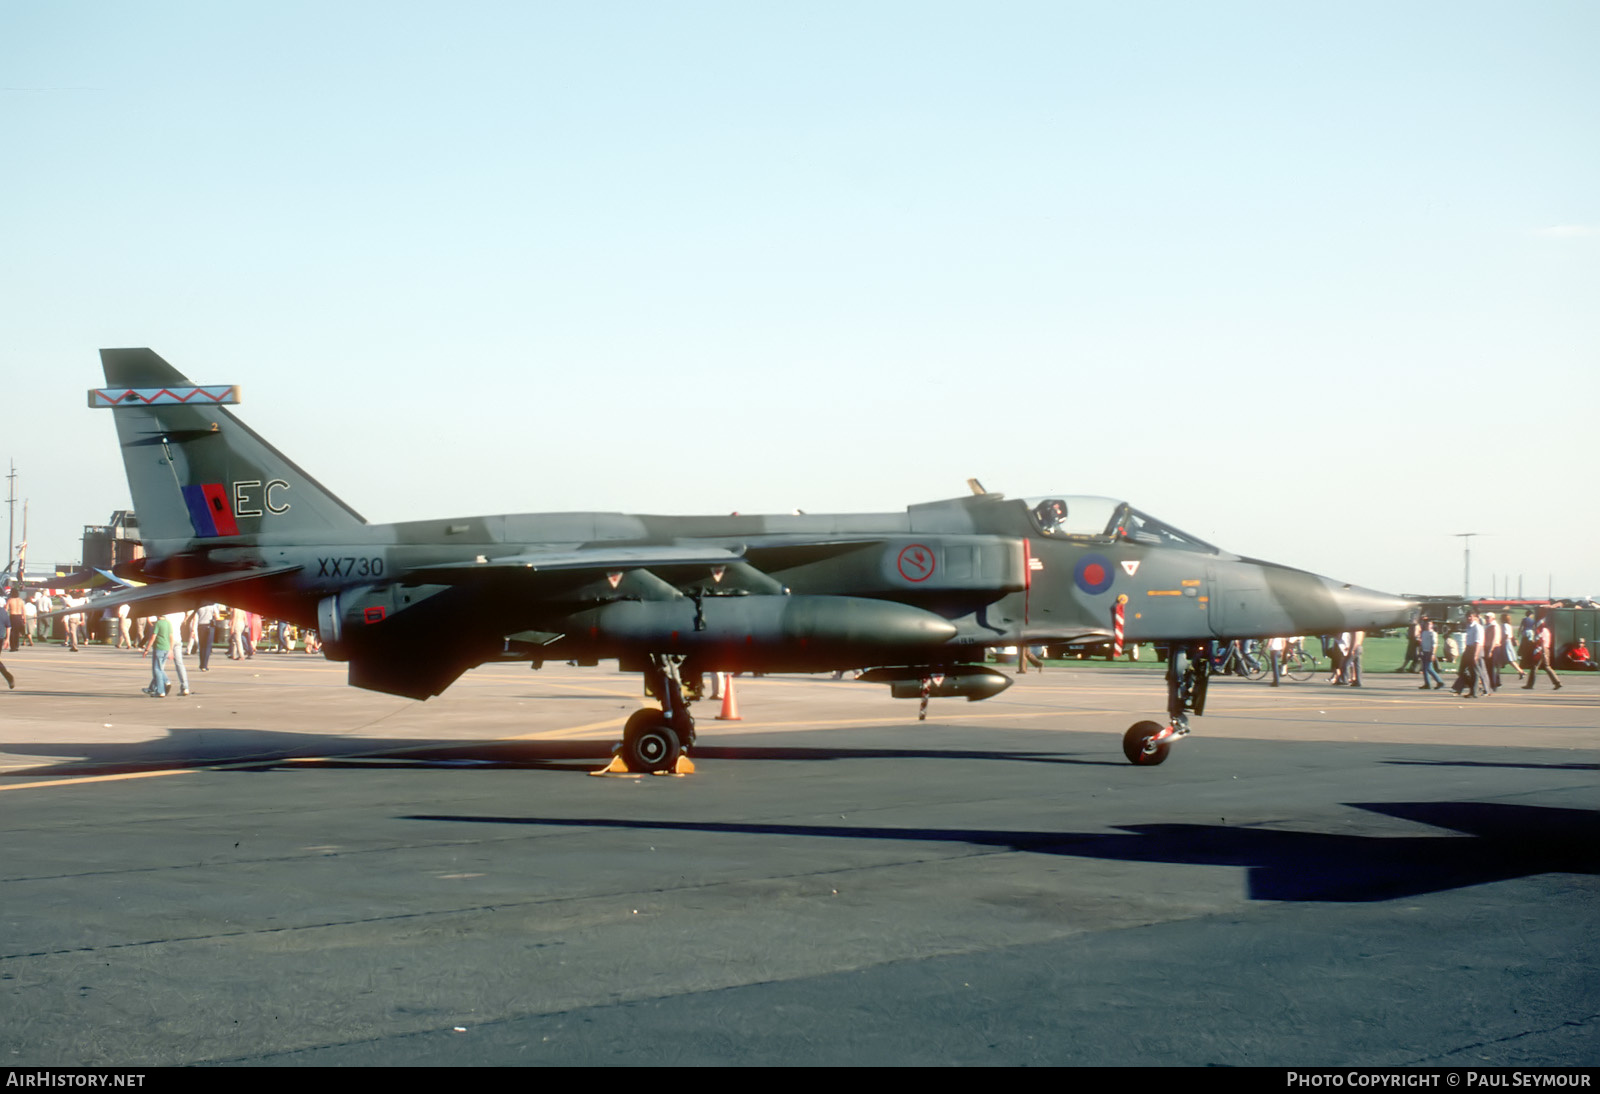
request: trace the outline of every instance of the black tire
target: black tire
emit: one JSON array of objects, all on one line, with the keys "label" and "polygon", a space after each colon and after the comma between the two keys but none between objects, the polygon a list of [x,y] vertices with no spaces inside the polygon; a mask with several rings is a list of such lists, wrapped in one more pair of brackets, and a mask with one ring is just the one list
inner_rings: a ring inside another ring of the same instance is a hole
[{"label": "black tire", "polygon": [[1166,728],[1159,723],[1152,721],[1142,721],[1127,729],[1123,739],[1123,747],[1126,758],[1133,764],[1139,766],[1153,766],[1164,762],[1170,750],[1170,741],[1161,743],[1153,752],[1145,752],[1145,744],[1148,739],[1162,732]]},{"label": "black tire", "polygon": [[667,723],[664,711],[644,707],[630,716],[625,726],[621,754],[629,771],[637,773],[649,773],[672,770],[683,750],[677,735]]}]

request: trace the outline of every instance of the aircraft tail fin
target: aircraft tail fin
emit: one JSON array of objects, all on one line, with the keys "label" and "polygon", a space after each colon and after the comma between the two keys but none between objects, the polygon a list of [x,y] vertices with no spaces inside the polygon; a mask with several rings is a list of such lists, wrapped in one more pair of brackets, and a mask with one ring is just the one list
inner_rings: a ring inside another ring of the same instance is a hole
[{"label": "aircraft tail fin", "polygon": [[237,387],[198,387],[149,348],[101,349],[107,388],[89,391],[89,406],[112,409],[140,532],[151,554],[171,553],[187,541],[288,534],[336,540],[337,534],[366,524],[362,517],[224,407],[237,401]]}]

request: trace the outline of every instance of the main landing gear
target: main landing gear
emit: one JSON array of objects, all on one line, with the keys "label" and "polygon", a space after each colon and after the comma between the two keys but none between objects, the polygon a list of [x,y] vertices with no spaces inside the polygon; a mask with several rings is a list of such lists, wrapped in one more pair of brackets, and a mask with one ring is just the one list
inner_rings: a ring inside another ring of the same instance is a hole
[{"label": "main landing gear", "polygon": [[629,773],[686,773],[692,770],[685,753],[695,738],[695,731],[679,670],[683,658],[674,655],[651,655],[645,672],[649,689],[661,700],[662,708],[642,708],[634,712],[626,722],[618,756]]},{"label": "main landing gear", "polygon": [[1154,721],[1141,721],[1130,727],[1123,737],[1123,751],[1130,763],[1142,766],[1153,766],[1164,762],[1174,741],[1189,734],[1188,713],[1200,716],[1203,712],[1211,662],[1203,647],[1182,647],[1174,645],[1170,651],[1166,677],[1168,696],[1168,723],[1164,726]]}]

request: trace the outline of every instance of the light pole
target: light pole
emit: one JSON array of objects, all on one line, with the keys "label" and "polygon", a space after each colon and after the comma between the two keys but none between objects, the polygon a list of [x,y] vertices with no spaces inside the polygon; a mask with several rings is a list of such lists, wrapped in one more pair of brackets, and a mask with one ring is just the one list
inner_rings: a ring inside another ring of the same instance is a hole
[{"label": "light pole", "polygon": [[10,472],[6,477],[8,481],[8,493],[7,502],[9,513],[8,542],[8,552],[6,558],[6,566],[10,564],[15,542],[15,487],[16,473],[14,459],[10,461]]},{"label": "light pole", "polygon": [[1455,537],[1464,539],[1464,562],[1463,599],[1470,599],[1470,539],[1480,533],[1457,533]]}]

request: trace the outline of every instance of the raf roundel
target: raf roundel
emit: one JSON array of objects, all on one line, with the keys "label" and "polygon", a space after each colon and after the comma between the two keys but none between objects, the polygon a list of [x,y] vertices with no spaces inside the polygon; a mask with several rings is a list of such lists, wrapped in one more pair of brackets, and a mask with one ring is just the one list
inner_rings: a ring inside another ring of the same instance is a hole
[{"label": "raf roundel", "polygon": [[1096,553],[1083,555],[1074,568],[1074,579],[1078,588],[1090,594],[1097,594],[1105,592],[1112,587],[1114,568],[1110,560],[1104,556]]}]

